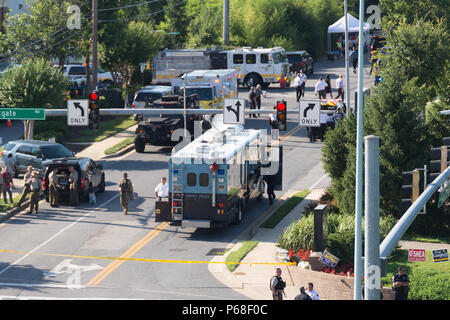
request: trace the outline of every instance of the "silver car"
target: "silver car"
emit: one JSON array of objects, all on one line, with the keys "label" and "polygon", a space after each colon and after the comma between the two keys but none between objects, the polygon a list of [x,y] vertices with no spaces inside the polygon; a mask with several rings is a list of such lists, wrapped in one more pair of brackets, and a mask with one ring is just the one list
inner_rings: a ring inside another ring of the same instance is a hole
[{"label": "silver car", "polygon": [[43,160],[69,157],[73,157],[74,153],[69,150],[61,144],[38,140],[17,140],[15,141],[9,141],[1,152],[1,158],[0,162],[4,167],[6,158],[11,154],[15,164],[13,169],[15,177],[26,172],[28,167],[30,165],[42,175],[45,169],[42,165]]},{"label": "silver car", "polygon": [[145,102],[149,99],[156,100],[161,98],[161,96],[166,95],[171,95],[173,94],[173,90],[171,86],[151,85],[150,85],[141,89],[136,93],[132,106],[132,108],[145,108]]}]

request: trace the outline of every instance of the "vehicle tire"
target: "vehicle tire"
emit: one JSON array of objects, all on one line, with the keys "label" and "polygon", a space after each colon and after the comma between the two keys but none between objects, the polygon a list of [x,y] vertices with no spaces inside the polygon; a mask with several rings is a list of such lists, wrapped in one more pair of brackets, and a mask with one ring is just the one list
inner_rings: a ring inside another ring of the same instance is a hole
[{"label": "vehicle tire", "polygon": [[243,201],[241,199],[237,201],[236,214],[234,219],[232,223],[234,225],[239,225],[242,221],[242,220],[244,213],[243,205]]},{"label": "vehicle tire", "polygon": [[246,87],[249,88],[252,86],[256,87],[257,84],[261,84],[261,86],[263,82],[260,76],[254,73],[248,74],[245,80]]},{"label": "vehicle tire", "polygon": [[101,193],[105,192],[105,177],[106,176],[102,175],[102,178],[99,191]]},{"label": "vehicle tire", "polygon": [[143,138],[139,136],[136,136],[134,143],[136,152],[141,153],[143,153],[145,149],[145,142]]}]

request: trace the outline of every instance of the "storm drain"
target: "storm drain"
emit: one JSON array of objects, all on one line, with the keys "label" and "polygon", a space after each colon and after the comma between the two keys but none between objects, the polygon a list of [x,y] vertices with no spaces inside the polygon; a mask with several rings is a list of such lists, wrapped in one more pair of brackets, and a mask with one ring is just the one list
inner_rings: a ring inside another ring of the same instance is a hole
[{"label": "storm drain", "polygon": [[224,248],[214,248],[210,250],[206,255],[207,256],[222,256],[226,253],[228,249]]}]

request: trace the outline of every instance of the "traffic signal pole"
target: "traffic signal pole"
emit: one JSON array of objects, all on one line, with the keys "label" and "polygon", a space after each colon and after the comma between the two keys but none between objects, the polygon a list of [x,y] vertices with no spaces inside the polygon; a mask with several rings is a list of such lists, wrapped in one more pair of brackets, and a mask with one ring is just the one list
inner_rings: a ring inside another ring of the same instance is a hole
[{"label": "traffic signal pole", "polygon": [[92,88],[93,90],[97,89],[98,79],[97,81],[98,73],[98,0],[92,0]]}]

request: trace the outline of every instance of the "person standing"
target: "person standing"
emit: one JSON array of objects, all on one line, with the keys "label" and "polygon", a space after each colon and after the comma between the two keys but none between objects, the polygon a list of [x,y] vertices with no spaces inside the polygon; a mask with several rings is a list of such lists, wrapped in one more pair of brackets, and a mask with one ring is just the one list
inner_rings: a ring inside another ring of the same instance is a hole
[{"label": "person standing", "polygon": [[156,197],[160,202],[161,200],[161,198],[167,198],[169,189],[168,185],[166,182],[166,177],[163,177],[161,181],[161,183],[159,183],[155,189],[155,193]]},{"label": "person standing", "polygon": [[336,86],[338,94],[335,98],[336,99],[342,98],[340,99],[344,100],[344,90],[343,86],[344,84],[343,79],[343,75],[340,75],[336,80]]},{"label": "person standing", "polygon": [[[256,98],[255,87],[253,86],[251,86],[249,96],[250,109],[253,110],[256,108]],[[256,114],[250,114],[250,119],[253,116],[255,118],[257,117]]]},{"label": "person standing", "polygon": [[301,97],[304,97],[305,91],[306,82],[307,78],[306,74],[304,73],[302,69],[301,69],[299,73],[300,81],[299,79],[300,85],[300,91]]},{"label": "person standing", "polygon": [[342,37],[339,37],[339,38],[336,44],[337,44],[337,48],[340,54],[340,56],[343,56],[343,52]]},{"label": "person standing", "polygon": [[272,293],[273,299],[274,300],[283,300],[283,294],[286,299],[286,294],[284,291],[286,284],[282,279],[281,274],[282,273],[281,268],[276,268],[276,275],[271,278],[270,283],[270,288]]},{"label": "person standing", "polygon": [[327,83],[327,86],[325,90],[327,91],[325,92],[330,94],[330,98],[333,99],[332,93],[331,82],[330,75],[327,75],[326,78],[325,82]]},{"label": "person standing", "polygon": [[[261,109],[261,105],[262,89],[260,84],[259,84],[256,86],[255,93],[256,108],[259,110]],[[258,117],[260,117],[260,114],[258,114]]]},{"label": "person standing", "polygon": [[310,296],[312,300],[320,300],[320,297],[317,291],[313,289],[313,283],[309,282],[311,283],[308,283],[308,289],[306,290],[306,294]]},{"label": "person standing", "polygon": [[328,122],[328,114],[326,113],[320,113],[320,138],[322,142],[324,141],[324,137],[326,130]]},{"label": "person standing", "polygon": [[58,171],[57,167],[48,175],[49,181],[49,198],[50,206],[53,207],[58,207],[59,199],[59,190],[61,187],[59,184],[59,180],[57,176],[58,172]]},{"label": "person standing", "polygon": [[277,112],[277,107],[273,107],[273,111],[270,115],[269,113],[269,125],[271,125],[272,129],[278,129],[276,114]]},{"label": "person standing", "polygon": [[300,76],[299,73],[295,72],[295,76],[293,82],[293,86],[295,87],[296,91],[296,101],[298,102],[300,98],[301,94]]},{"label": "person standing", "polygon": [[4,161],[5,166],[8,167],[10,173],[14,176],[15,174],[15,162],[13,158],[13,154],[11,153],[9,153],[7,157]]},{"label": "person standing", "polygon": [[270,175],[265,175],[267,176],[263,176],[263,180],[266,182],[267,186],[267,191],[269,202],[270,205],[274,204],[273,203],[274,198],[275,200],[274,185],[275,185],[274,176]]},{"label": "person standing", "polygon": [[327,84],[321,76],[319,80],[316,84],[315,87],[315,95],[319,94],[319,99],[326,99],[326,90]]},{"label": "person standing", "polygon": [[353,73],[356,73],[356,69],[358,64],[358,51],[354,45],[350,54],[350,56],[353,68]]},{"label": "person standing", "polygon": [[309,295],[305,293],[305,289],[302,285],[300,288],[300,294],[299,294],[296,296],[295,296],[294,300],[312,300],[312,299]]},{"label": "person standing", "polygon": [[8,192],[9,196],[10,202],[13,203],[12,193],[12,189],[14,188],[13,180],[13,176],[9,170],[9,168],[7,165],[2,173],[2,175],[4,184],[3,189],[3,196],[5,204],[7,203],[7,197],[6,195]]},{"label": "person standing", "polygon": [[127,173],[123,173],[123,177],[119,183],[120,201],[123,211],[124,215],[128,215],[128,204],[129,200],[134,198],[133,193],[134,193],[133,188],[131,181],[127,178]]},{"label": "person standing", "polygon": [[405,270],[404,266],[400,266],[398,269],[398,273],[394,275],[392,279],[392,284],[393,282],[392,288],[394,292],[394,300],[407,300],[408,298],[409,286],[410,281],[408,276],[409,275],[405,274]]},{"label": "person standing", "polygon": [[39,203],[40,193],[42,189],[42,182],[39,178],[38,173],[37,171],[32,171],[32,176],[29,180],[31,194],[30,207],[29,214],[33,214],[33,209],[37,215],[38,212],[38,207]]},{"label": "person standing", "polygon": [[74,206],[78,205],[79,201],[78,196],[78,191],[77,187],[78,181],[78,172],[73,168],[75,167],[71,166],[69,168],[70,175],[69,173],[69,199],[70,205]]},{"label": "person standing", "polygon": [[33,171],[33,167],[32,166],[28,166],[27,168],[27,172],[25,173],[23,181],[24,181],[24,187],[22,191],[21,197],[18,203],[17,202],[17,206],[20,206],[30,192],[30,187],[29,180],[31,179]]},{"label": "person standing", "polygon": [[344,118],[344,114],[342,112],[340,107],[338,107],[334,115],[333,116],[334,123],[337,124],[337,122],[343,119]]}]

